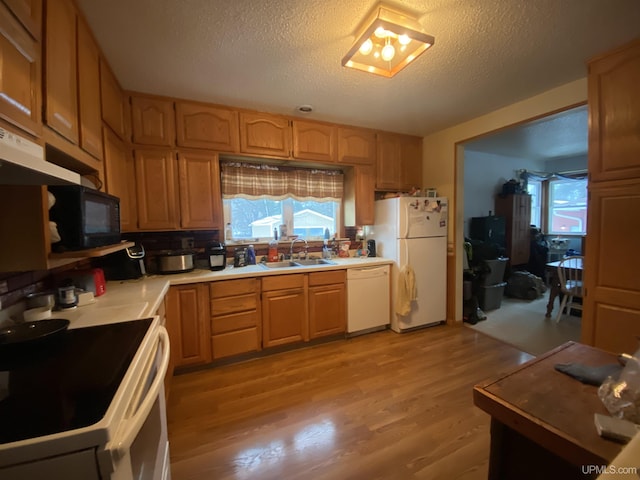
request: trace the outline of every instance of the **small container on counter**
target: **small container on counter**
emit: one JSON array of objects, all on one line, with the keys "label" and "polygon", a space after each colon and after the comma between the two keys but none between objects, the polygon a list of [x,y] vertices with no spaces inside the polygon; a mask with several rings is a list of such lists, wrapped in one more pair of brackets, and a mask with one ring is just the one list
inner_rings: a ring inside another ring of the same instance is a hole
[{"label": "small container on counter", "polygon": [[242,247],[237,247],[234,251],[234,267],[238,268],[239,267],[244,267],[246,264],[246,249]]},{"label": "small container on counter", "polygon": [[73,308],[77,306],[77,302],[78,300],[75,287],[70,279],[66,279],[63,283],[57,290],[57,304],[59,308],[64,309]]}]

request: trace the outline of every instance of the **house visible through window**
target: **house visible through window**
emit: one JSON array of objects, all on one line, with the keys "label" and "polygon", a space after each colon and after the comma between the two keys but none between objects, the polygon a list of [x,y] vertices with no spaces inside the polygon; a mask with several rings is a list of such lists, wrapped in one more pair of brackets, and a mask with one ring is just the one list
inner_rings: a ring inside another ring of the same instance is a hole
[{"label": "house visible through window", "polygon": [[284,225],[288,235],[296,235],[307,240],[322,239],[326,229],[332,234],[338,231],[343,193],[343,176],[340,170],[317,170],[275,166],[263,164],[246,164],[227,162],[221,162],[221,168],[223,205],[225,224],[231,224],[233,240],[240,241],[265,241],[273,237],[274,228],[278,231]]},{"label": "house visible through window", "polygon": [[587,210],[587,179],[558,178],[549,180],[549,185],[548,194],[549,198],[548,217],[548,234],[586,234]]}]

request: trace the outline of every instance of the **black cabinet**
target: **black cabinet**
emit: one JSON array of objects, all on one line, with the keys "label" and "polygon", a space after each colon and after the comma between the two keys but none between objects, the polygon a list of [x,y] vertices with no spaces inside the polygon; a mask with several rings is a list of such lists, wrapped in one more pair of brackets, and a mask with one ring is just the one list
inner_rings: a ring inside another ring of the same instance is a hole
[{"label": "black cabinet", "polygon": [[501,216],[487,216],[483,217],[471,217],[469,235],[471,239],[487,243],[494,244],[500,247],[505,247],[505,226],[506,224],[505,217]]}]

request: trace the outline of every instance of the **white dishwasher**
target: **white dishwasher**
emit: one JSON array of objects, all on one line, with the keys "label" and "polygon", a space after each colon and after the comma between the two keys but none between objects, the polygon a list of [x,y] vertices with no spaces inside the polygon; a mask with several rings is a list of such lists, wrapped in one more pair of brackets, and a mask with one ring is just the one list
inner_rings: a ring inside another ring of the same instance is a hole
[{"label": "white dishwasher", "polygon": [[347,269],[348,323],[347,330],[349,334],[358,334],[365,333],[386,328],[390,323],[390,269],[388,265],[352,268]]}]

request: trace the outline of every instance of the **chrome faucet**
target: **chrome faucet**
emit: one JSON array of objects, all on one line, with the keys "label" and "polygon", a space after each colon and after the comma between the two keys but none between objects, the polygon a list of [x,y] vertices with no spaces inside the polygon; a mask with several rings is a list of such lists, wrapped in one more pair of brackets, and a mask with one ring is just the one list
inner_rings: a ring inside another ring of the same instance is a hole
[{"label": "chrome faucet", "polygon": [[308,249],[308,244],[306,240],[301,238],[296,238],[291,242],[290,251],[290,258],[293,259],[294,257],[294,246],[295,242],[299,241],[304,242],[304,252],[300,253],[299,251],[298,256],[299,259],[304,259],[307,257]]}]

